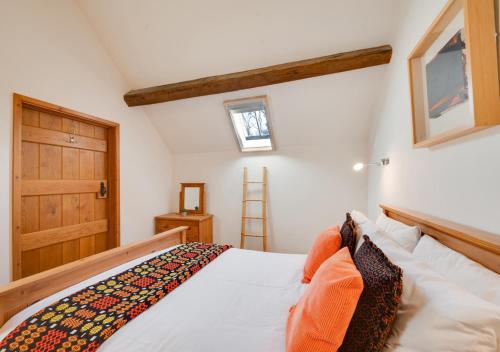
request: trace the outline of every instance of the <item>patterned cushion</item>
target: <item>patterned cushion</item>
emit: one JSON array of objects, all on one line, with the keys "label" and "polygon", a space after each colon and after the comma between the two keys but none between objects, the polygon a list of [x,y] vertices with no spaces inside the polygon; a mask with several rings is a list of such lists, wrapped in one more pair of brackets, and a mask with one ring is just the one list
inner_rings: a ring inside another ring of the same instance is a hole
[{"label": "patterned cushion", "polygon": [[399,307],[402,291],[402,270],[391,262],[381,250],[367,236],[363,235],[364,242],[354,256],[354,263],[362,276],[364,284],[364,289],[362,293],[342,345],[339,351],[344,352],[378,352],[383,350],[385,342],[390,334]]},{"label": "patterned cushion", "polygon": [[356,236],[355,225],[354,221],[351,216],[350,213],[346,213],[346,220],[342,226],[341,231],[342,242],[341,247],[347,247],[352,257],[354,257],[354,255],[356,244]]}]

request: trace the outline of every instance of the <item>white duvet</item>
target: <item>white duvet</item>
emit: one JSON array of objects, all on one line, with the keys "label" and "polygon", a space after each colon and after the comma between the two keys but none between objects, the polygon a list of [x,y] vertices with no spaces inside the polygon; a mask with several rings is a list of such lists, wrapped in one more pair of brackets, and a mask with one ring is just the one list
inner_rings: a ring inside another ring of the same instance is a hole
[{"label": "white duvet", "polygon": [[[163,299],[119,330],[100,347],[99,352],[155,351],[190,352],[247,352],[285,352],[285,330],[289,307],[297,302],[306,287],[301,281],[306,255],[266,253],[231,248]],[[19,324],[37,311],[61,298],[157,255],[157,252],[122,265],[60,292],[41,301],[16,315],[0,329],[0,340]]]}]

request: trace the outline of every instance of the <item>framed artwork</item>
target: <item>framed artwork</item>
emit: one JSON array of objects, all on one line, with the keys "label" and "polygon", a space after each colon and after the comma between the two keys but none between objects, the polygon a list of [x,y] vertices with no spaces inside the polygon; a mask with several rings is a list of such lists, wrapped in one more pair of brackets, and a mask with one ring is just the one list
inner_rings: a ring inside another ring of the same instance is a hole
[{"label": "framed artwork", "polygon": [[[497,58],[499,70],[499,76],[500,74],[500,0],[495,0],[495,4],[496,22],[497,44]],[[500,78],[499,80],[499,87],[500,85]]]},{"label": "framed artwork", "polygon": [[450,0],[419,42],[408,58],[413,124],[413,143],[415,147],[430,147],[469,134],[478,130],[500,124],[500,99],[499,66],[500,54],[497,41],[498,11],[498,0]]}]

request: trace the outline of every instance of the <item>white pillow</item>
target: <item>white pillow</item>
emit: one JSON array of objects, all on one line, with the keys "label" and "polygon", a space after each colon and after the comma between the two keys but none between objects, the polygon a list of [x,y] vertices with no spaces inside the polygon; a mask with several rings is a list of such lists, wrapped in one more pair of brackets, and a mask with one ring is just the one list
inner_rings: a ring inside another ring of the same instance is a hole
[{"label": "white pillow", "polygon": [[403,271],[403,292],[396,322],[393,327],[393,331],[387,342],[388,350],[409,351],[457,352],[479,351],[484,352],[497,352],[500,347],[500,308],[470,293],[434,272],[427,264],[417,259],[410,253],[406,251],[393,240],[387,236],[379,236],[374,242],[388,257],[395,264],[401,267]]},{"label": "white pillow", "polygon": [[500,276],[494,272],[469,259],[463,255],[443,245],[431,237],[426,235],[420,241],[414,250],[414,254],[416,258],[425,262],[434,270],[450,281],[454,283],[484,299],[494,303],[500,306]]},{"label": "white pillow", "polygon": [[382,230],[372,221],[366,217],[363,213],[353,209],[350,213],[353,220],[356,225],[356,252],[364,241],[362,237],[364,235],[368,235],[372,241],[377,237],[382,235]]},{"label": "white pillow", "polygon": [[415,226],[409,226],[401,222],[395,220],[388,217],[383,213],[378,216],[376,223],[380,228],[391,235],[390,237],[397,241],[402,247],[411,252],[415,249],[419,240],[421,237],[421,232],[419,228]]},{"label": "white pillow", "polygon": [[[407,227],[410,229],[404,229],[400,226],[398,231],[387,231],[366,217],[363,213],[353,209],[350,213],[357,227],[357,241],[356,250],[361,246],[364,240],[362,238],[363,235],[368,235],[373,242],[377,236],[384,235],[389,237],[398,243],[401,247],[410,252],[413,250],[420,237],[420,230],[417,228]],[[390,228],[396,228],[395,224],[391,224]]]}]

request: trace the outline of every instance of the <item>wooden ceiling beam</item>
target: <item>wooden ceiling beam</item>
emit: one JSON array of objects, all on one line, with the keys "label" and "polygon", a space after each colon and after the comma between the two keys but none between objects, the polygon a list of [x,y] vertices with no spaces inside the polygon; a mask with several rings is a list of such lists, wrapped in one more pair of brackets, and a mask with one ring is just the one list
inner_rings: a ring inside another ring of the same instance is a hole
[{"label": "wooden ceiling beam", "polygon": [[389,63],[392,55],[392,47],[388,45],[381,46],[298,61],[245,71],[203,78],[130,91],[124,95],[124,99],[128,106],[140,106],[221,93],[270,85],[324,75],[370,67]]}]

